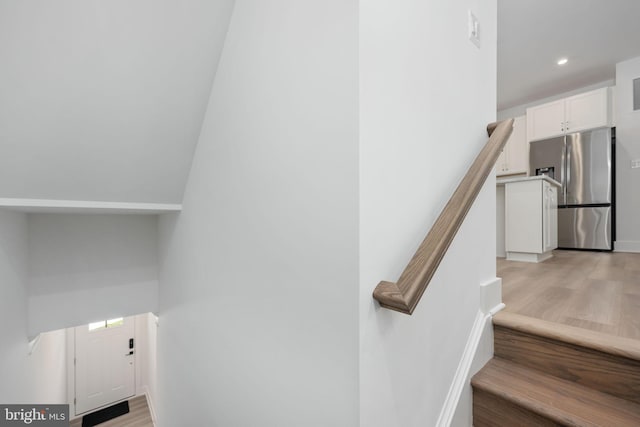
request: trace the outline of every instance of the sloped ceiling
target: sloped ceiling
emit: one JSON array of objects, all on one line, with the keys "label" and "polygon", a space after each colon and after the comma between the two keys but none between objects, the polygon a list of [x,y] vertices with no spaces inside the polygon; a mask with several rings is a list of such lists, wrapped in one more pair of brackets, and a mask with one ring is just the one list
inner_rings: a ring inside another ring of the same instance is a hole
[{"label": "sloped ceiling", "polygon": [[135,202],[180,203],[233,6],[233,0],[55,0],[0,0],[0,197]]}]

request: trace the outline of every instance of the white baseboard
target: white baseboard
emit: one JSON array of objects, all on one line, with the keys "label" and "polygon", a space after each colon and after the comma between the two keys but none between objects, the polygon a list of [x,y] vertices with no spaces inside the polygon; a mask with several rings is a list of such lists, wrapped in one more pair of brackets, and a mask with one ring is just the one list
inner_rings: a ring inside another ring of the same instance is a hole
[{"label": "white baseboard", "polygon": [[508,251],[506,255],[506,259],[510,261],[528,262],[535,263],[542,262],[552,257],[553,255],[551,251],[542,254],[536,253],[512,252]]},{"label": "white baseboard", "polygon": [[615,241],[614,246],[614,252],[621,252],[640,253],[640,241]]},{"label": "white baseboard", "polygon": [[141,388],[146,398],[149,409],[151,415],[152,421],[154,427],[157,427],[157,419],[156,412],[154,408],[154,405],[148,386],[144,385]]},{"label": "white baseboard", "polygon": [[[480,299],[480,309],[477,314],[464,351],[437,422],[436,427],[450,427],[455,419],[463,418],[469,419],[471,415],[470,382],[471,377],[486,363],[493,353],[493,336],[491,326],[491,320],[493,315],[505,307],[501,300],[501,279],[497,278],[481,285]],[[483,350],[482,355],[478,354],[479,347]],[[460,412],[468,412],[466,416]]]}]

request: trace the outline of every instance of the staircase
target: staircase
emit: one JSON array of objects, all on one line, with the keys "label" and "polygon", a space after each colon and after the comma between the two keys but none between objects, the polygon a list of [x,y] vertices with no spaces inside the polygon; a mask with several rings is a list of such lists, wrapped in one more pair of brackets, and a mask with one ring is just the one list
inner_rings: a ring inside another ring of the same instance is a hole
[{"label": "staircase", "polygon": [[531,318],[502,311],[493,318],[495,346],[494,358],[472,378],[474,427],[527,426],[605,426],[609,427],[640,426],[640,342]]}]

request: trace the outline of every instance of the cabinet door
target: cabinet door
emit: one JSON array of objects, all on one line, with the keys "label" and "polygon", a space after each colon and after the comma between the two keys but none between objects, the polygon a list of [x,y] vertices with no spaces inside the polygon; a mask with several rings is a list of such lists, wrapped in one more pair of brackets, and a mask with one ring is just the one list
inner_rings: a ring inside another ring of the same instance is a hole
[{"label": "cabinet door", "polygon": [[557,249],[558,245],[558,195],[558,188],[554,185],[549,185],[550,199],[550,218],[549,225],[550,231],[549,250]]},{"label": "cabinet door", "polygon": [[610,107],[609,96],[609,87],[600,89],[573,96],[566,99],[566,114],[565,118],[566,124],[566,131],[570,133],[588,129],[591,129],[610,125],[609,114]]},{"label": "cabinet door", "polygon": [[496,172],[497,176],[503,175],[526,174],[528,169],[528,143],[526,137],[526,116],[521,116],[514,119],[513,131],[496,163]]},{"label": "cabinet door", "polygon": [[505,145],[498,158],[495,165],[496,169],[496,175],[499,176],[507,174],[506,169],[507,171],[507,152],[508,148],[506,144]]},{"label": "cabinet door", "polygon": [[508,156],[508,162],[507,162],[509,173],[513,174],[520,173],[526,174],[528,170],[529,158],[528,142],[526,135],[526,116],[521,116],[514,119],[514,127],[510,138],[507,144],[509,145]]},{"label": "cabinet door", "polygon": [[529,108],[526,110],[527,130],[527,137],[529,141],[538,140],[564,134],[565,108],[565,99]]},{"label": "cabinet door", "polygon": [[542,253],[544,236],[543,229],[543,219],[544,211],[542,204],[543,197],[541,180],[531,180],[510,183],[506,183],[505,188],[505,248],[507,252]]},{"label": "cabinet door", "polygon": [[557,188],[544,180],[542,189],[543,195],[543,253],[557,248]]}]

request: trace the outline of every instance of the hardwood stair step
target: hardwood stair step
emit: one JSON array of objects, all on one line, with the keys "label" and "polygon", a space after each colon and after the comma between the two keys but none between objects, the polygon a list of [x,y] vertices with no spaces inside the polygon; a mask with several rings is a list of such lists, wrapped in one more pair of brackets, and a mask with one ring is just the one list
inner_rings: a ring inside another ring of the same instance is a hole
[{"label": "hardwood stair step", "polygon": [[499,326],[508,327],[512,329],[566,342],[591,349],[640,361],[640,341],[632,339],[605,334],[590,330],[562,324],[550,322],[502,310],[493,317],[493,324]]},{"label": "hardwood stair step", "polygon": [[472,379],[474,394],[473,410],[474,414],[474,426],[510,427],[515,426],[527,427],[562,426],[604,426],[611,427],[640,426],[640,405],[636,403],[603,393],[570,381],[558,378],[530,368],[499,358],[494,358],[480,371]]},{"label": "hardwood stair step", "polygon": [[494,318],[494,356],[567,380],[625,399],[640,403],[640,341],[612,336],[570,326],[557,324],[508,312],[500,312]]}]

